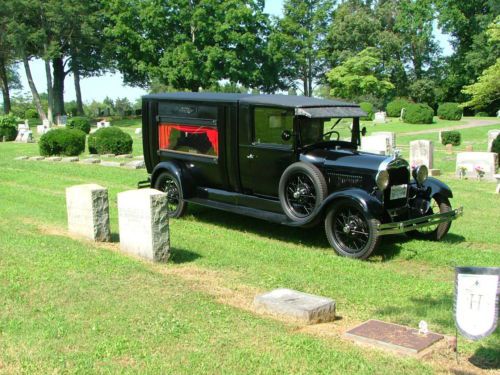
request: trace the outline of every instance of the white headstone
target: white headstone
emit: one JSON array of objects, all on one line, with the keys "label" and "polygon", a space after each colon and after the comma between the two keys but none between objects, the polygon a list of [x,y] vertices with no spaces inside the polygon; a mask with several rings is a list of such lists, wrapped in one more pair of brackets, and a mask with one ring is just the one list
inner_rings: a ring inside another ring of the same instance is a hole
[{"label": "white headstone", "polygon": [[500,110],[498,110],[497,113],[497,117],[500,118]]},{"label": "white headstone", "polygon": [[387,116],[386,112],[376,112],[374,116],[374,123],[386,123],[387,121]]},{"label": "white headstone", "polygon": [[433,142],[428,140],[416,140],[410,142],[410,165],[412,168],[416,167],[420,165],[426,165],[428,169],[433,169],[433,155],[434,149]]},{"label": "white headstone", "polygon": [[461,152],[457,153],[456,166],[456,173],[458,177],[461,170],[464,171],[464,175],[471,178],[478,178],[478,169],[484,172],[483,178],[489,180],[495,180],[494,174],[495,175],[498,164],[498,154],[490,152]]},{"label": "white headstone", "polygon": [[24,123],[20,124],[18,124],[17,129],[19,131],[30,130],[28,125]]},{"label": "white headstone", "polygon": [[370,134],[374,136],[384,136],[388,138],[390,142],[391,150],[392,153],[395,148],[396,148],[396,133],[392,132],[374,132]]},{"label": "white headstone", "polygon": [[136,128],[135,130],[135,134],[137,135],[141,135],[142,133],[142,128]]},{"label": "white headstone", "polygon": [[56,119],[57,125],[60,126],[66,126],[67,122],[67,116],[65,115],[58,115]]},{"label": "white headstone", "polygon": [[97,127],[98,129],[103,128],[109,127],[111,126],[110,122],[106,121],[99,121],[101,122],[97,122]]},{"label": "white headstone", "polygon": [[109,219],[109,209],[108,192],[106,188],[96,184],[87,184],[83,185],[78,185],[66,188],[66,198],[68,222],[68,229],[70,233],[76,234],[95,241],[110,241],[111,237]]},{"label": "white headstone", "polygon": [[362,137],[361,142],[361,146],[360,150],[362,151],[379,154],[383,155],[387,155],[391,153],[391,142],[388,136],[381,135],[375,135],[369,136]]},{"label": "white headstone", "polygon": [[168,260],[170,253],[169,228],[168,214],[167,195],[164,193],[154,189],[140,189],[123,192],[118,194],[118,207],[120,242],[120,247],[122,251],[136,255],[154,261],[163,262]]},{"label": "white headstone", "polygon": [[37,134],[42,135],[46,133],[50,130],[50,127],[43,125],[37,125]]},{"label": "white headstone", "polygon": [[500,131],[499,129],[495,129],[493,130],[489,130],[488,133],[488,144],[487,151],[491,153],[493,141],[495,140],[500,133]]},{"label": "white headstone", "polygon": [[33,138],[32,131],[28,130],[20,130],[17,135],[15,141],[18,142],[30,143],[33,142]]},{"label": "white headstone", "polygon": [[49,127],[50,127],[50,121],[48,119],[44,119],[43,122],[42,122],[44,126]]}]

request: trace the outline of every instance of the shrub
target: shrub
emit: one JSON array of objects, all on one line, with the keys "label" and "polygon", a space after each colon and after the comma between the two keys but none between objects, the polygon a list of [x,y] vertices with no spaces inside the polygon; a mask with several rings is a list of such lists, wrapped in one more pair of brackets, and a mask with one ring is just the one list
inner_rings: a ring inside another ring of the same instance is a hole
[{"label": "shrub", "polygon": [[86,117],[73,117],[68,119],[66,126],[69,128],[74,129],[78,129],[88,134],[90,133],[91,126],[90,124],[90,120]]},{"label": "shrub", "polygon": [[478,112],[474,115],[477,117],[487,117],[490,115],[486,112],[481,111],[479,112]]},{"label": "shrub", "polygon": [[5,135],[6,141],[12,141],[16,139],[17,133],[17,118],[11,115],[7,115],[5,116],[0,116],[0,141],[2,141]]},{"label": "shrub", "polygon": [[115,127],[110,127],[106,128],[101,128],[89,136],[88,144],[89,152],[91,153],[104,154],[108,153],[119,154],[127,154],[132,152],[132,147],[133,141],[131,136],[120,129]]},{"label": "shrub", "polygon": [[433,120],[434,110],[426,104],[417,103],[419,104],[409,104],[406,108],[403,119],[405,123],[416,124],[431,124]]},{"label": "shrub", "polygon": [[463,109],[459,107],[458,103],[447,102],[449,103],[444,103],[440,104],[438,109],[437,114],[440,119],[451,120],[460,120],[462,117],[463,113]]},{"label": "shrub", "polygon": [[451,144],[454,146],[459,146],[461,143],[461,133],[457,131],[443,131],[441,134],[442,145]]},{"label": "shrub", "polygon": [[408,100],[400,98],[401,99],[396,99],[388,103],[386,107],[386,111],[388,116],[391,117],[400,117],[402,108],[406,108],[411,104]]},{"label": "shrub", "polygon": [[368,102],[361,102],[359,105],[362,110],[367,113],[367,116],[361,118],[361,120],[369,121],[373,120],[374,114],[374,105]]},{"label": "shrub", "polygon": [[84,132],[78,129],[54,129],[42,135],[39,141],[40,154],[43,156],[59,155],[76,156],[82,153],[85,149],[85,140],[86,136]]},{"label": "shrub", "polygon": [[499,158],[500,158],[500,133],[495,139],[492,144],[491,152],[493,152],[497,153]]},{"label": "shrub", "polygon": [[31,109],[27,109],[24,113],[24,117],[27,119],[38,119],[39,117],[38,113],[35,109],[29,108]]}]

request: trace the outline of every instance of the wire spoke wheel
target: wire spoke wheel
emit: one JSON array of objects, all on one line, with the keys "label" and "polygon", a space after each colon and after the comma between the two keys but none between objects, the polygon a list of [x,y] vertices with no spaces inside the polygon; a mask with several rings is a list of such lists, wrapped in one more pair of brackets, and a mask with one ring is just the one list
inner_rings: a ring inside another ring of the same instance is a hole
[{"label": "wire spoke wheel", "polygon": [[[436,213],[440,213],[440,208],[438,202],[434,198],[431,200],[431,204],[427,213],[429,215],[431,215]],[[424,234],[428,234],[433,232],[438,229],[439,224],[435,224],[437,225],[433,225],[417,229],[417,231]]]},{"label": "wire spoke wheel", "polygon": [[286,185],[285,194],[286,203],[289,209],[298,217],[306,217],[312,214],[316,206],[317,200],[317,193],[312,179],[304,173],[296,173],[290,177]]},{"label": "wire spoke wheel", "polygon": [[161,191],[165,192],[167,196],[167,210],[169,218],[177,218],[183,216],[187,208],[187,203],[184,201],[178,180],[170,173],[165,171],[160,174],[157,178],[154,184],[154,188]]},{"label": "wire spoke wheel", "polygon": [[[407,232],[408,236],[413,238],[426,240],[437,241],[441,240],[448,232],[451,226],[451,222],[443,222],[438,224],[437,224],[419,228],[415,230]],[[425,215],[430,215],[440,213],[445,213],[451,211],[451,205],[448,199],[440,195],[434,195],[431,199],[429,208]]]}]

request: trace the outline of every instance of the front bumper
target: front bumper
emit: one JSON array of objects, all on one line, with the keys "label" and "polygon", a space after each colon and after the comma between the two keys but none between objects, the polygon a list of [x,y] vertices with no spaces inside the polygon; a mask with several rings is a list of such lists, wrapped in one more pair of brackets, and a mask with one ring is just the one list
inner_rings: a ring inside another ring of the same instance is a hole
[{"label": "front bumper", "polygon": [[445,213],[435,214],[414,219],[404,221],[388,223],[384,224],[379,224],[377,228],[377,232],[379,236],[384,235],[402,233],[414,230],[428,226],[439,224],[444,222],[448,222],[456,219],[463,214],[463,206]]}]

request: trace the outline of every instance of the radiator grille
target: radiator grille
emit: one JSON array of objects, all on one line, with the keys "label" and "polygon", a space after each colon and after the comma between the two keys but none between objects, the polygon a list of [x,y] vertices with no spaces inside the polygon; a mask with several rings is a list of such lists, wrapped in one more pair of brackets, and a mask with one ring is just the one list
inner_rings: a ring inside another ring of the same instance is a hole
[{"label": "radiator grille", "polygon": [[386,209],[401,207],[406,205],[407,201],[407,197],[400,199],[394,200],[390,200],[390,196],[391,186],[397,185],[408,184],[410,178],[409,171],[407,167],[401,167],[392,169],[390,168],[388,169],[389,177],[389,184],[388,188],[384,192],[384,200]]},{"label": "radiator grille", "polygon": [[337,188],[350,187],[362,187],[363,183],[363,177],[359,175],[354,175],[329,171],[328,170],[327,174],[329,178],[332,185]]}]

